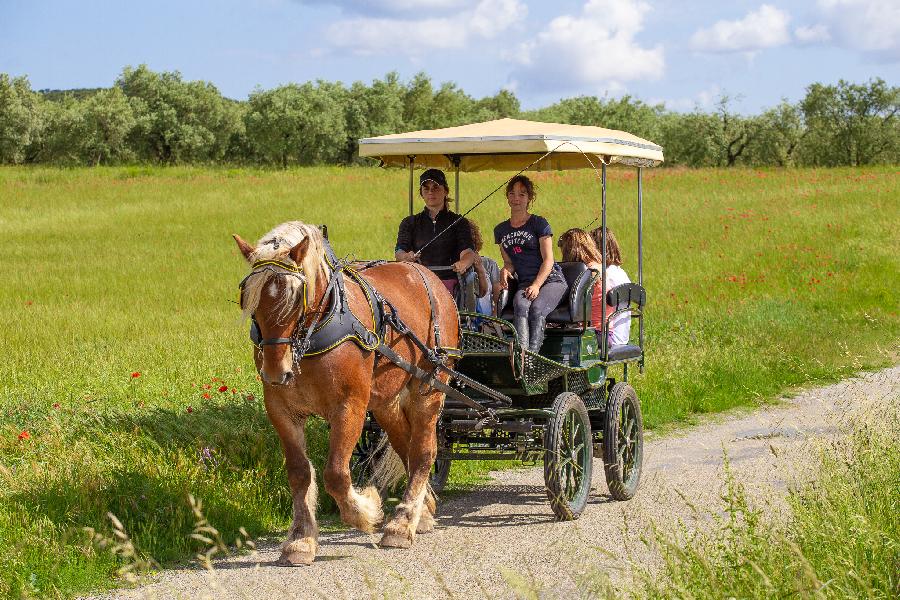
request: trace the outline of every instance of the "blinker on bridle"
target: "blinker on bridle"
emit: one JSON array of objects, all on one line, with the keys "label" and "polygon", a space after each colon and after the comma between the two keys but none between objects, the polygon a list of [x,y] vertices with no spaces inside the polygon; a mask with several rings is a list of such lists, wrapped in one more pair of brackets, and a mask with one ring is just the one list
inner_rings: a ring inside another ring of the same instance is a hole
[{"label": "blinker on bridle", "polygon": [[[251,267],[251,271],[239,284],[239,305],[243,309],[243,292],[247,281],[252,277],[267,271],[279,275],[295,277],[300,280],[302,287],[301,293],[303,305],[301,319],[305,313],[308,305],[306,278],[300,265],[287,263],[277,260],[268,259],[254,262]],[[293,338],[263,338],[257,345],[260,349],[266,345],[274,345],[293,344]],[[276,250],[279,244],[277,237],[272,243]],[[281,269],[286,272],[282,272],[275,269]]]}]

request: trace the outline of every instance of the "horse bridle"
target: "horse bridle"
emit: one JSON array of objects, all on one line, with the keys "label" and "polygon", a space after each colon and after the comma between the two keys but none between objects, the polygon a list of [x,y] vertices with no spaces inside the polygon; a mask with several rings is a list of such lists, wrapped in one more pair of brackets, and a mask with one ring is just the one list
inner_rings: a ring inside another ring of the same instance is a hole
[{"label": "horse bridle", "polygon": [[[246,283],[251,277],[268,271],[273,274],[296,278],[301,282],[302,310],[297,322],[301,322],[306,313],[307,305],[307,283],[305,275],[301,266],[276,260],[262,260],[252,263],[251,271],[239,284],[239,304],[243,309],[243,294]],[[260,349],[267,345],[291,345],[295,342],[292,336],[288,338],[263,338],[257,345]],[[255,323],[255,315],[251,316]]]}]

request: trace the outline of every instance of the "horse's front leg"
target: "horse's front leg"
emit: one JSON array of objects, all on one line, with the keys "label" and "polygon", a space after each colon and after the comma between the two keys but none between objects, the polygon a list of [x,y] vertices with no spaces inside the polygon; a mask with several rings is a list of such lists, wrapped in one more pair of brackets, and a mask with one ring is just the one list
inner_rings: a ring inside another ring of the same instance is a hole
[{"label": "horse's front leg", "polygon": [[[409,442],[407,448],[407,467],[409,475],[409,482],[401,502],[397,506],[392,520],[385,526],[383,536],[379,544],[383,547],[406,548],[410,547],[416,533],[433,530],[434,499],[429,488],[428,480],[437,452],[436,426],[444,395],[438,392],[419,394],[417,389],[409,397],[408,403],[400,408],[406,414],[409,425]],[[416,388],[416,382],[409,387]]]},{"label": "horse's front leg", "polygon": [[267,401],[266,406],[269,417],[280,438],[284,453],[287,474],[292,494],[293,508],[293,521],[281,550],[280,564],[293,566],[312,564],[316,554],[318,541],[318,527],[316,522],[317,488],[314,469],[306,454],[305,426],[306,418],[297,419],[278,406],[273,406]]},{"label": "horse's front leg", "polygon": [[368,401],[368,394],[347,396],[345,401],[332,412],[328,419],[330,427],[328,458],[323,477],[325,489],[334,499],[338,506],[342,520],[347,524],[364,532],[371,533],[383,519],[382,500],[375,486],[369,486],[359,492],[353,487],[349,464],[352,453],[361,435]]}]

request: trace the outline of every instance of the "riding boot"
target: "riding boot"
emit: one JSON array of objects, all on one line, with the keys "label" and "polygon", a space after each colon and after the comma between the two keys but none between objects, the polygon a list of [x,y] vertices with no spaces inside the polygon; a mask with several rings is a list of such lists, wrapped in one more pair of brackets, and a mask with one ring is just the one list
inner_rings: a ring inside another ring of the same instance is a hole
[{"label": "riding boot", "polygon": [[519,344],[524,352],[529,349],[529,325],[527,317],[519,317],[517,316],[513,318],[513,324],[518,336]]},{"label": "riding boot", "polygon": [[542,317],[531,317],[528,322],[530,332],[529,335],[530,342],[529,346],[529,350],[534,353],[539,353],[544,340],[546,323],[546,317],[540,316]]}]

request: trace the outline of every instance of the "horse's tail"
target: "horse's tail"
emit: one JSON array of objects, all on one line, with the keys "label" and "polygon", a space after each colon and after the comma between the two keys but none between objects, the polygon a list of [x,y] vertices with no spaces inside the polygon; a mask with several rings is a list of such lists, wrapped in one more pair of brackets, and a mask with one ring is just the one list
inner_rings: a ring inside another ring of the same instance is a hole
[{"label": "horse's tail", "polygon": [[398,484],[407,474],[405,464],[390,444],[387,434],[383,434],[379,440],[374,453],[375,459],[371,471],[370,483],[373,485],[382,493]]}]

